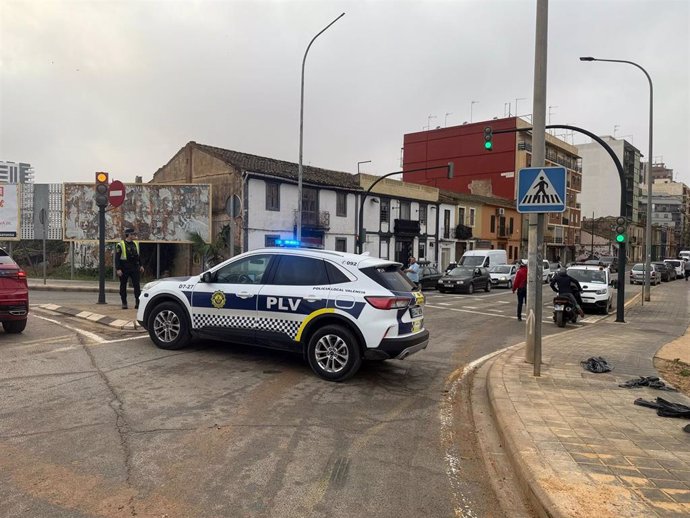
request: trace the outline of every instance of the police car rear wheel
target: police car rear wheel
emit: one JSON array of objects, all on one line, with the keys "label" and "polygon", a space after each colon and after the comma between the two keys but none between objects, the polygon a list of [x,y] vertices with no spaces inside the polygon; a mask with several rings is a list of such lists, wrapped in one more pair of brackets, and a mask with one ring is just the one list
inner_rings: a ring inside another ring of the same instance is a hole
[{"label": "police car rear wheel", "polygon": [[183,348],[188,345],[190,338],[189,328],[186,317],[181,307],[175,303],[165,302],[155,307],[150,316],[149,335],[157,347],[168,350],[175,350]]},{"label": "police car rear wheel", "polygon": [[310,339],[307,356],[310,366],[315,373],[326,380],[335,381],[342,381],[352,376],[359,370],[362,361],[359,346],[355,337],[349,330],[343,327],[334,325],[325,327],[317,331]]}]

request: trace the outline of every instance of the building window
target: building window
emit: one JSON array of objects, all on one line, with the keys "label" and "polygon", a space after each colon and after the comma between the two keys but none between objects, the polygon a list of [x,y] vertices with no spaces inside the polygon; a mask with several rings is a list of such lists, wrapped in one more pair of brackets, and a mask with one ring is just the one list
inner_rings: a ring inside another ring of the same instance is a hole
[{"label": "building window", "polygon": [[496,219],[495,215],[491,215],[490,222],[490,232],[493,233],[495,232],[496,228]]},{"label": "building window", "polygon": [[511,234],[512,236],[514,229],[514,219],[512,216],[509,220],[509,234]]},{"label": "building window", "polygon": [[463,207],[459,207],[458,210],[458,222],[460,225],[464,225],[465,223],[465,208]]},{"label": "building window", "polygon": [[420,259],[426,257],[426,243],[420,241],[418,247],[418,256],[416,256]]},{"label": "building window", "polygon": [[510,246],[508,246],[508,259],[511,260],[512,260],[513,256],[513,249],[512,245]]},{"label": "building window", "polygon": [[335,240],[335,250],[338,251],[343,252],[347,252],[347,239],[345,238],[336,237]]},{"label": "building window", "polygon": [[266,184],[266,210],[275,211],[280,211],[280,183],[268,182]]},{"label": "building window", "polygon": [[427,206],[425,205],[420,205],[419,210],[419,220],[420,224],[426,224],[427,220]]},{"label": "building window", "polygon": [[470,208],[469,211],[469,225],[470,227],[474,227],[475,225],[475,217],[476,209],[472,208]]},{"label": "building window", "polygon": [[336,216],[341,217],[347,217],[347,193],[340,193],[339,191],[336,195]]},{"label": "building window", "polygon": [[387,239],[381,239],[380,244],[380,250],[379,257],[382,259],[388,259],[389,257],[389,240]]},{"label": "building window", "polygon": [[274,247],[276,242],[276,240],[280,240],[280,235],[265,235],[265,247]]},{"label": "building window", "polygon": [[390,206],[390,200],[386,200],[382,199],[380,201],[380,221],[383,222],[389,222]]},{"label": "building window", "polygon": [[410,202],[400,202],[400,219],[405,220],[410,220],[411,218],[410,213],[411,215],[410,206]]},{"label": "building window", "polygon": [[449,210],[444,210],[444,220],[443,237],[447,239],[450,238],[450,215],[451,211]]}]

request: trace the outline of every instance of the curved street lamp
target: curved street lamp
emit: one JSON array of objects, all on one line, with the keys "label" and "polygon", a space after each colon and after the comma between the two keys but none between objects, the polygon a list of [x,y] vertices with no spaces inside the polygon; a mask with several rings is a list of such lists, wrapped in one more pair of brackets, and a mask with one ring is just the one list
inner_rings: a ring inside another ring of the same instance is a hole
[{"label": "curved street lamp", "polygon": [[648,154],[647,191],[646,222],[646,249],[644,297],[644,301],[650,301],[650,271],[652,247],[652,231],[651,227],[652,213],[652,183],[653,141],[653,84],[650,76],[644,68],[638,64],[631,61],[624,60],[606,59],[596,58],[589,56],[578,58],[582,61],[594,61],[620,63],[628,64],[636,67],[642,71],[648,79],[650,92],[649,107],[649,137]]},{"label": "curved street lamp", "polygon": [[301,241],[302,229],[302,195],[303,161],[303,119],[304,97],[304,74],[307,55],[311,46],[315,40],[338,20],[346,14],[342,13],[318,33],[314,36],[307,47],[303,58],[301,74],[301,90],[300,113],[299,148],[298,179],[298,191],[297,212],[298,216],[297,225],[297,241]]}]

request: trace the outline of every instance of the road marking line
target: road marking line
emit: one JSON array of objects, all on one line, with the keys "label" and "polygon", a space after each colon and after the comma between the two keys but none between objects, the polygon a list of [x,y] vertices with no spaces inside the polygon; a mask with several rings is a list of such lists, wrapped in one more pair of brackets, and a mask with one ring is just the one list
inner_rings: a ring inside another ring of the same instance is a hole
[{"label": "road marking line", "polygon": [[453,308],[434,306],[426,303],[426,307],[448,310],[451,311],[462,312],[481,315],[486,316],[494,316],[511,319],[513,319],[516,317],[510,317],[505,315],[499,314],[488,314],[484,312],[476,311],[470,311],[466,309]]},{"label": "road marking line", "polygon": [[53,319],[52,319],[34,314],[33,316],[40,319],[53,323],[70,330],[80,334],[97,342],[98,343],[103,343],[105,340],[101,337],[95,334],[66,324]]}]

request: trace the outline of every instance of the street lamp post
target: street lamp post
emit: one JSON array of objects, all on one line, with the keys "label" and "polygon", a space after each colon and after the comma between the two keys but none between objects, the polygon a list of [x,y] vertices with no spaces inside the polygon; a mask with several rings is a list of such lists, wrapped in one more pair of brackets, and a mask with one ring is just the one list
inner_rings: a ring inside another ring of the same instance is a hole
[{"label": "street lamp post", "polygon": [[651,78],[645,69],[638,64],[631,61],[624,60],[604,59],[589,57],[580,57],[580,61],[595,61],[619,63],[625,63],[636,67],[642,71],[648,79],[650,92],[649,107],[649,138],[648,153],[647,190],[647,195],[648,201],[646,209],[646,235],[645,244],[646,252],[644,297],[645,301],[650,301],[650,273],[652,246],[651,245],[651,232],[652,208],[651,204],[652,196],[652,177],[653,145],[653,86]]},{"label": "street lamp post", "polygon": [[319,36],[343,16],[346,14],[344,12],[335,19],[317,34],[313,37],[306,49],[303,59],[301,73],[301,88],[300,111],[299,146],[298,180],[297,209],[297,241],[301,241],[302,227],[302,190],[303,168],[303,123],[304,101],[304,74],[307,55],[311,46],[318,36]]}]

